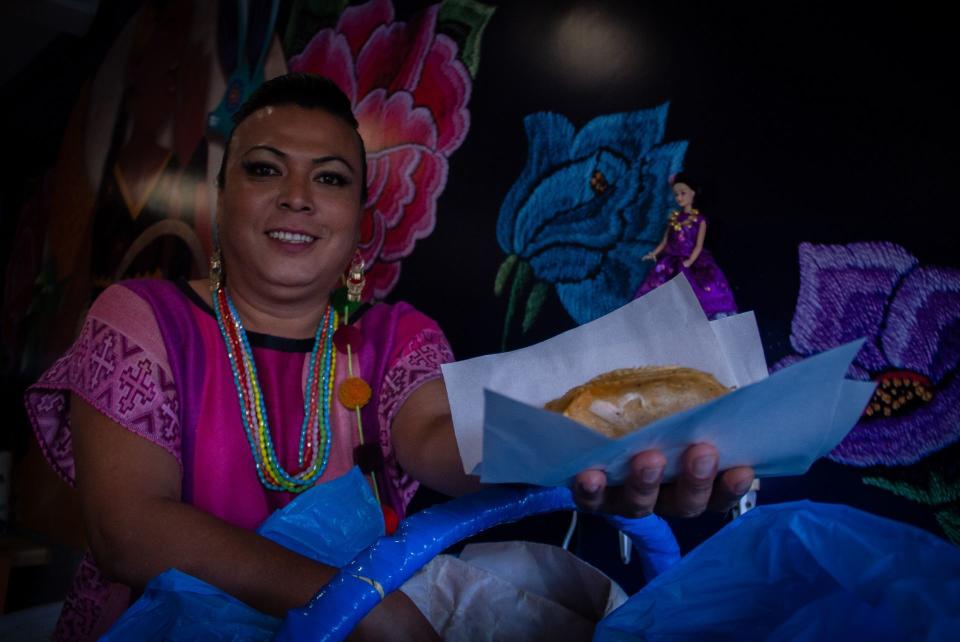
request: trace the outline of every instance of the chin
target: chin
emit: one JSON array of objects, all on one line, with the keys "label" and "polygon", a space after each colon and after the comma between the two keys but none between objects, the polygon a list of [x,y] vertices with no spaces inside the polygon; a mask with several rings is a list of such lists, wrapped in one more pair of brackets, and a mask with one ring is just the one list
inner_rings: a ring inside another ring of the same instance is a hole
[{"label": "chin", "polygon": [[332,290],[333,286],[325,280],[320,279],[316,274],[310,275],[283,273],[265,274],[261,281],[270,287],[279,290],[286,290],[328,292]]}]

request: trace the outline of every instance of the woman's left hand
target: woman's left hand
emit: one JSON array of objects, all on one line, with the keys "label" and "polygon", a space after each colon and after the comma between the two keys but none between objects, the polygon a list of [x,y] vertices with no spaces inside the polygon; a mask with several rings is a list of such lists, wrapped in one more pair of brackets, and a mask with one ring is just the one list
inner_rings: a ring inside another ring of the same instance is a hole
[{"label": "woman's left hand", "polygon": [[576,476],[573,487],[574,500],[581,509],[611,513],[633,518],[647,515],[655,511],[660,515],[694,517],[707,510],[722,512],[731,509],[748,490],[754,478],[753,468],[742,466],[718,472],[718,452],[711,444],[697,444],[689,447],[681,456],[681,473],[672,483],[661,485],[666,459],[660,451],[652,450],[639,453],[631,459],[629,475],[622,485],[608,487],[606,474],[601,470],[592,469],[583,471]]}]

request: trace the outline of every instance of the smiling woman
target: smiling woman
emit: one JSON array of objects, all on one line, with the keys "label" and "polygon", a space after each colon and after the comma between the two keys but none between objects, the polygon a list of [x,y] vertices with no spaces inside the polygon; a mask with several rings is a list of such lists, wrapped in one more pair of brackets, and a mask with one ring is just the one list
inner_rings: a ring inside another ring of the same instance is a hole
[{"label": "smiling woman", "polygon": [[344,120],[322,111],[291,105],[278,105],[259,110],[237,126],[233,136],[218,201],[218,227],[225,268],[229,275],[232,296],[253,330],[277,332],[274,321],[262,318],[265,311],[281,302],[309,302],[313,314],[294,316],[279,329],[287,336],[311,337],[325,308],[326,299],[346,269],[357,245],[361,207],[361,166],[363,151],[355,131]]},{"label": "smiling woman", "polygon": [[[266,82],[238,113],[219,178],[218,217],[220,253],[212,259],[210,280],[177,285],[156,280],[123,282],[108,289],[95,301],[76,343],[27,393],[27,405],[40,445],[53,467],[79,490],[91,550],[80,569],[58,625],[58,639],[91,639],[103,632],[153,576],[173,567],[216,586],[264,612],[280,615],[306,602],[336,572],[257,535],[253,529],[300,492],[345,475],[356,463],[366,473],[382,507],[387,528],[401,518],[419,482],[452,496],[477,488],[477,481],[463,473],[439,366],[453,357],[438,325],[406,304],[377,304],[354,316],[334,293],[349,264],[348,297],[362,299],[362,261],[355,261],[365,182],[364,150],[345,96],[328,80],[306,74],[292,74]],[[636,455],[625,487],[607,490],[603,471],[583,471],[574,494],[584,507],[636,515],[658,509],[686,515],[728,506],[749,486],[753,473],[748,467],[717,474],[717,453],[711,445],[696,444],[684,452],[680,480],[659,493],[664,457],[653,451]],[[360,639],[432,639],[436,634],[411,601],[399,592],[388,596],[359,624]]]},{"label": "smiling woman", "polygon": [[[439,378],[439,365],[453,356],[438,326],[406,304],[374,306],[350,323],[343,308],[334,309],[330,298],[356,250],[365,178],[364,150],[345,96],[327,79],[298,73],[265,83],[238,113],[218,181],[219,254],[211,261],[211,280],[176,284],[157,281],[130,281],[111,287],[95,302],[77,342],[28,393],[28,408],[42,447],[54,468],[80,491],[91,550],[80,569],[58,625],[57,639],[94,639],[104,632],[148,579],[173,566],[214,584],[261,610],[278,615],[306,601],[334,572],[331,568],[310,561],[252,533],[267,516],[313,485],[340,477],[354,465],[357,449],[364,440],[374,453],[365,468],[388,517],[401,518],[420,478],[451,495],[472,487],[460,466]],[[410,639],[430,639],[434,632],[402,593],[390,597],[361,624],[359,633],[383,640],[383,626]],[[372,389],[372,400],[361,409],[347,408],[331,393],[361,375]]]}]

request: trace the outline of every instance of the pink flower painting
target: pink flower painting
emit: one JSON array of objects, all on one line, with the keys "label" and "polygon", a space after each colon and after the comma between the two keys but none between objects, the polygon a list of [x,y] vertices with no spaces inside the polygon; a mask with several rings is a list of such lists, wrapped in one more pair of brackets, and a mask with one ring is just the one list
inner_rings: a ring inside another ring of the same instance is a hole
[{"label": "pink flower painting", "polygon": [[320,29],[301,52],[289,61],[290,70],[316,73],[333,79],[351,99],[367,149],[369,194],[362,223],[360,249],[368,268],[364,299],[382,299],[398,282],[401,260],[411,254],[417,241],[430,235],[436,223],[437,201],[447,182],[448,159],[464,141],[470,126],[469,102],[472,84],[471,75],[460,57],[457,42],[436,30],[440,4],[428,7],[408,22],[397,21],[390,0],[374,0],[345,9],[335,27]]}]

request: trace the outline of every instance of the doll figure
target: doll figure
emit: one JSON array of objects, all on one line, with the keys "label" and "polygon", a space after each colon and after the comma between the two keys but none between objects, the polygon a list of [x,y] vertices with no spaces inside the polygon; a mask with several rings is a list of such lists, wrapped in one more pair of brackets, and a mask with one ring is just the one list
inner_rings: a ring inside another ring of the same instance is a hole
[{"label": "doll figure", "polygon": [[672,188],[678,208],[670,214],[663,240],[654,250],[644,256],[643,260],[655,260],[656,264],[649,272],[635,294],[634,299],[656,288],[680,273],[686,276],[708,318],[713,319],[735,314],[737,310],[732,292],[726,279],[710,252],[703,247],[707,228],[706,217],[693,206],[697,189],[691,178],[681,172],[673,179]]}]

